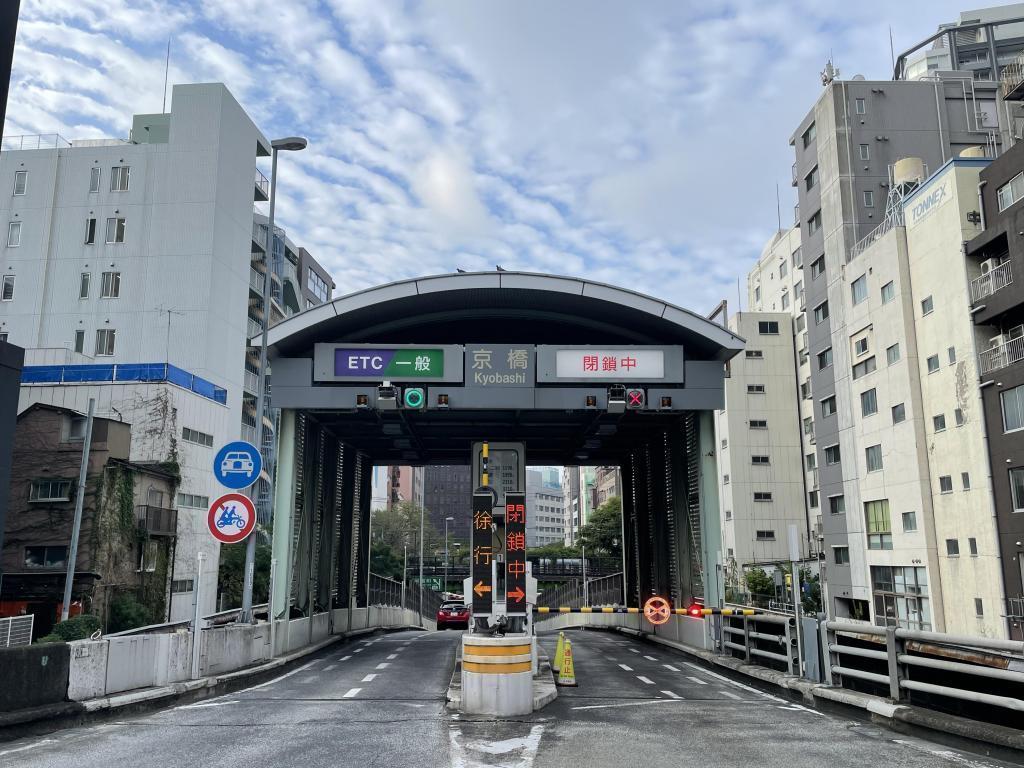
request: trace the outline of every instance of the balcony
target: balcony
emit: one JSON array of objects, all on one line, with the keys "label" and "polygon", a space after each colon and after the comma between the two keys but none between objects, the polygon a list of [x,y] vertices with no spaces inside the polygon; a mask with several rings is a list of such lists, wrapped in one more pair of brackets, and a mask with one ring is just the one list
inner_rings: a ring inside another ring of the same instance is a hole
[{"label": "balcony", "polygon": [[819,487],[819,476],[818,469],[819,468],[815,467],[809,470],[811,486],[811,490],[817,490]]},{"label": "balcony", "polygon": [[265,175],[257,169],[255,169],[254,186],[254,201],[267,201],[269,198],[269,181]]},{"label": "balcony", "polygon": [[1024,53],[1018,55],[1015,59],[1003,67],[1002,72],[1002,81],[1001,86],[1003,98],[1008,101],[1019,101],[1024,98]]},{"label": "balcony", "polygon": [[259,295],[262,296],[264,284],[264,274],[250,267],[249,288]]},{"label": "balcony", "polygon": [[247,322],[247,334],[249,339],[262,335],[262,327],[261,323],[251,318],[249,318]]},{"label": "balcony", "polygon": [[245,391],[255,395],[259,392],[258,382],[259,378],[257,374],[248,370],[246,370],[244,374],[244,383]]},{"label": "balcony", "polygon": [[71,143],[56,133],[49,134],[3,136],[0,148],[4,151],[10,151],[44,149],[57,149],[70,147]]},{"label": "balcony", "polygon": [[791,186],[797,186],[799,181],[799,177],[797,168],[797,164],[795,162],[792,164],[791,177]]},{"label": "balcony", "polygon": [[[999,343],[980,353],[980,367],[982,375],[1004,368],[1024,360],[1024,333]],[[1020,332],[1024,329],[1019,326],[1010,333]]]},{"label": "balcony", "polygon": [[241,435],[242,439],[252,444],[256,444],[258,438],[257,429],[255,426],[243,423],[241,427]]},{"label": "balcony", "polygon": [[177,510],[147,505],[140,505],[135,508],[139,530],[149,536],[165,536],[172,537],[176,535]]},{"label": "balcony", "polygon": [[971,300],[973,304],[1013,283],[1010,261],[1006,261],[971,282]]}]

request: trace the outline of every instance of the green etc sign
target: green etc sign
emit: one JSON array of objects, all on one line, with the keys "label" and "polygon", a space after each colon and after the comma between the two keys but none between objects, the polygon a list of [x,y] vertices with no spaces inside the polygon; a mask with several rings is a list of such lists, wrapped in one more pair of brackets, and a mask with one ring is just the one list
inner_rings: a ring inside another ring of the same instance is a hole
[{"label": "green etc sign", "polygon": [[395,349],[345,348],[334,349],[334,376],[405,380],[420,378],[436,378],[444,375],[444,350],[439,348],[413,348]]}]

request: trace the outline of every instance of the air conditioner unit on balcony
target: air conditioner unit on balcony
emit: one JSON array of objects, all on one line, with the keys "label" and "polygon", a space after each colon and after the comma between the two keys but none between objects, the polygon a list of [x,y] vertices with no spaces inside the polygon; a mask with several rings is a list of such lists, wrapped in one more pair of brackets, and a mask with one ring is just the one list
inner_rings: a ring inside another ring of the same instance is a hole
[{"label": "air conditioner unit on balcony", "polygon": [[1004,335],[1000,334],[990,339],[990,349],[994,349],[1000,346],[1005,343],[1007,339]]},{"label": "air conditioner unit on balcony", "polygon": [[986,275],[1000,265],[997,258],[988,258],[990,259],[983,260],[980,265],[981,269],[981,274]]}]

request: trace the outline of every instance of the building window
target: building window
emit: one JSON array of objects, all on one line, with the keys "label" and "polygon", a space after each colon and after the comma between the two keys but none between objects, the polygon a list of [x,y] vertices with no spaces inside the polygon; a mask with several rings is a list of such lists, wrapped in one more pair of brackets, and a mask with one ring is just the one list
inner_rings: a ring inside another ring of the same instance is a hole
[{"label": "building window", "polygon": [[747,387],[748,394],[766,394],[765,385],[761,384],[749,384]]},{"label": "building window", "polygon": [[100,191],[101,175],[101,169],[98,167],[92,167],[90,170],[89,193],[96,193]]},{"label": "building window", "polygon": [[933,430],[936,432],[940,432],[945,430],[946,428],[945,418],[944,414],[940,414],[933,417]]},{"label": "building window", "polygon": [[825,272],[825,260],[824,255],[820,256],[811,263],[811,273],[812,279],[815,279]]},{"label": "building window", "polygon": [[819,324],[829,317],[829,311],[828,302],[825,301],[813,309],[814,315],[815,323]]},{"label": "building window", "polygon": [[807,222],[808,234],[812,235],[818,231],[821,227],[821,212],[819,210],[813,214]]},{"label": "building window", "polygon": [[4,274],[2,281],[2,288],[0,288],[0,301],[12,301],[14,297],[15,283],[15,275],[11,274]]},{"label": "building window", "polygon": [[839,444],[828,446],[824,449],[824,454],[826,465],[835,465],[840,463],[841,459],[841,453]]},{"label": "building window", "polygon": [[213,447],[214,441],[213,435],[193,429],[187,427],[183,427],[182,434],[182,440],[206,447]]},{"label": "building window", "polygon": [[863,190],[863,203],[864,207],[869,208],[874,208],[874,192],[870,190]]},{"label": "building window", "polygon": [[1024,468],[1015,468],[1009,470],[1009,475],[1014,512],[1024,512]]},{"label": "building window", "polygon": [[7,247],[19,247],[21,243],[21,236],[22,222],[19,221],[9,222],[9,226],[7,242]]},{"label": "building window", "polygon": [[209,509],[209,497],[207,496],[185,493],[178,493],[177,500],[177,506],[190,508],[205,509]]},{"label": "building window", "polygon": [[775,541],[775,530],[756,530],[756,539],[759,541]]},{"label": "building window", "polygon": [[806,191],[809,191],[817,185],[819,181],[819,173],[818,168],[816,165],[805,177],[805,187]]},{"label": "building window", "polygon": [[814,142],[816,138],[816,128],[815,123],[811,123],[802,135],[803,148],[808,148],[812,142]]},{"label": "building window", "polygon": [[768,455],[751,455],[751,461],[752,465],[770,465],[770,460]]},{"label": "building window", "polygon": [[984,616],[983,606],[983,602],[982,598],[975,598],[974,601],[976,615],[979,619]]},{"label": "building window", "polygon": [[753,494],[753,500],[756,502],[771,502],[773,495],[771,491],[755,491]]},{"label": "building window", "polygon": [[950,365],[954,364],[956,361],[956,352],[955,347],[951,346],[947,350],[948,361]]},{"label": "building window", "polygon": [[6,332],[0,332],[0,342],[7,342],[8,340],[8,333]]},{"label": "building window", "polygon": [[900,347],[898,343],[886,348],[887,365],[892,365],[900,360]]},{"label": "building window", "polygon": [[764,335],[777,335],[779,332],[779,323],[776,321],[759,321],[758,326],[759,334]]},{"label": "building window", "polygon": [[807,471],[810,471],[816,468],[816,453],[807,454],[805,458]]},{"label": "building window", "polygon": [[882,286],[881,293],[882,303],[886,304],[893,300],[895,296],[894,287],[894,283],[891,281]]},{"label": "building window", "polygon": [[997,190],[997,202],[999,211],[1001,212],[1024,197],[1024,172],[1018,174]]},{"label": "building window", "polygon": [[871,572],[876,624],[898,626],[911,629],[931,630],[927,572],[924,567],[872,566]]},{"label": "building window", "polygon": [[833,546],[834,562],[837,565],[847,565],[850,563],[849,548],[848,546]]},{"label": "building window", "polygon": [[130,166],[116,166],[111,169],[110,191],[129,191]]},{"label": "building window", "polygon": [[876,389],[873,388],[861,393],[860,398],[861,402],[862,416],[868,416],[877,413],[877,404]]},{"label": "building window", "polygon": [[1024,428],[1024,385],[1020,385],[1004,391],[1000,395],[1003,419],[1004,432],[1016,431]]},{"label": "building window", "polygon": [[851,292],[853,305],[856,305],[865,300],[868,294],[866,275],[862,275],[851,283]]},{"label": "building window", "polygon": [[939,479],[940,493],[951,493],[953,489],[952,479],[951,476],[940,476]]},{"label": "building window", "polygon": [[846,512],[845,505],[845,496],[841,494],[829,496],[829,510],[831,514],[842,514]]},{"label": "building window", "polygon": [[902,526],[904,532],[912,532],[917,531],[916,511],[910,511],[902,513]]},{"label": "building window", "polygon": [[830,347],[818,353],[817,357],[819,370],[826,368],[832,365],[833,360],[831,347]]},{"label": "building window", "polygon": [[854,346],[855,356],[859,356],[867,353],[869,348],[867,336],[856,340],[855,339]]},{"label": "building window", "polygon": [[730,510],[726,510],[725,513],[725,518],[727,521],[732,519],[732,511]]},{"label": "building window", "polygon": [[91,274],[87,272],[82,272],[80,278],[80,286],[79,299],[85,299],[89,298]]},{"label": "building window", "polygon": [[859,159],[862,161],[866,161],[870,160],[870,146],[867,144],[859,144]]},{"label": "building window", "polygon": [[115,329],[99,329],[96,333],[96,339],[95,356],[112,356],[114,353],[115,337]]},{"label": "building window", "polygon": [[888,499],[864,502],[865,517],[867,529],[869,549],[880,550],[892,550],[892,536],[889,503]]},{"label": "building window", "polygon": [[813,436],[814,432],[814,421],[812,417],[808,416],[803,419],[803,426],[804,434],[808,435]]},{"label": "building window", "polygon": [[883,469],[883,464],[882,449],[880,443],[872,446],[868,446],[865,450],[866,467],[868,472],[879,471]]},{"label": "building window", "polygon": [[86,221],[85,244],[95,244],[96,228],[97,219],[94,217],[88,217]]},{"label": "building window", "polygon": [[749,429],[767,429],[767,420],[750,419],[749,422]]},{"label": "building window", "polygon": [[746,350],[745,355],[747,359],[763,359],[763,350]]},{"label": "building window", "polygon": [[809,507],[817,509],[819,505],[819,491],[815,490],[808,493],[808,501]]},{"label": "building window", "polygon": [[903,422],[906,418],[905,413],[905,403],[899,403],[891,408],[892,420],[893,425]]},{"label": "building window", "polygon": [[950,539],[946,539],[946,543],[947,555],[951,557],[959,557],[959,544],[958,539],[952,538]]},{"label": "building window", "polygon": [[788,266],[786,260],[779,261],[779,277],[781,278],[785,277],[788,273]]},{"label": "building window", "polygon": [[781,310],[787,310],[790,305],[790,299],[789,295],[788,290],[784,290],[781,296]]},{"label": "building window", "polygon": [[973,537],[968,538],[969,548],[969,554],[974,557],[978,556],[978,551],[977,540]]},{"label": "building window", "polygon": [[322,303],[328,301],[329,297],[329,290],[327,284],[321,276],[310,267],[307,267],[307,283],[309,291]]},{"label": "building window", "polygon": [[101,286],[101,298],[115,298],[119,297],[120,279],[120,272],[103,272]]},{"label": "building window", "polygon": [[853,366],[852,372],[852,376],[855,380],[863,376],[876,370],[875,356],[871,356],[865,360]]},{"label": "building window", "polygon": [[963,426],[965,422],[965,418],[962,409],[956,408],[954,412],[955,416],[955,420],[956,426]]},{"label": "building window", "polygon": [[927,358],[927,370],[929,374],[933,373],[939,370],[940,364],[938,355],[932,355]]},{"label": "building window", "polygon": [[866,114],[866,102],[864,98],[855,98],[855,113],[861,115]]},{"label": "building window", "polygon": [[171,589],[171,593],[174,594],[190,593],[194,591],[194,579],[176,579],[172,580]]},{"label": "building window", "polygon": [[126,219],[118,217],[106,218],[106,233],[105,242],[108,244],[119,243],[123,243],[125,239]]},{"label": "building window", "polygon": [[159,546],[157,541],[153,540],[146,540],[141,542],[140,547],[140,559],[137,572],[155,572],[159,553]]},{"label": "building window", "polygon": [[756,286],[755,289],[754,294],[755,302],[760,302],[761,295],[761,291],[760,286]]},{"label": "building window", "polygon": [[67,545],[57,545],[55,546],[30,546],[25,548],[25,554],[24,563],[27,568],[66,568],[67,562]]},{"label": "building window", "polygon": [[23,170],[19,170],[15,172],[13,196],[22,196],[26,194],[27,184],[27,171]]},{"label": "building window", "polygon": [[84,353],[85,330],[76,330],[74,333],[74,351],[77,353]]},{"label": "building window", "polygon": [[71,479],[37,479],[32,482],[30,489],[29,502],[61,502],[70,501],[72,483]]},{"label": "building window", "polygon": [[723,477],[723,484],[729,484],[730,482],[730,475],[728,474],[724,474]]},{"label": "building window", "polygon": [[821,405],[821,412],[823,418],[833,415],[836,411],[836,401],[835,396],[831,396],[824,398],[820,401]]},{"label": "building window", "polygon": [[721,442],[721,448],[725,450],[728,446],[728,440],[726,439],[722,439]]},{"label": "building window", "polygon": [[925,316],[931,313],[934,309],[934,304],[932,296],[928,296],[923,300],[921,302],[922,316]]}]

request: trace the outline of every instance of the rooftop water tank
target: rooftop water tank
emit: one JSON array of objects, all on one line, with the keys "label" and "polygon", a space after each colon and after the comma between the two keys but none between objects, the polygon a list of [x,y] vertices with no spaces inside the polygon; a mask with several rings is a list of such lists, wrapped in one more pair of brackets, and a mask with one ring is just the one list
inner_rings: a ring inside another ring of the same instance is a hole
[{"label": "rooftop water tank", "polygon": [[909,183],[920,182],[924,180],[924,165],[921,158],[913,157],[908,157],[896,161],[893,167],[893,180],[896,185],[900,185]]}]

